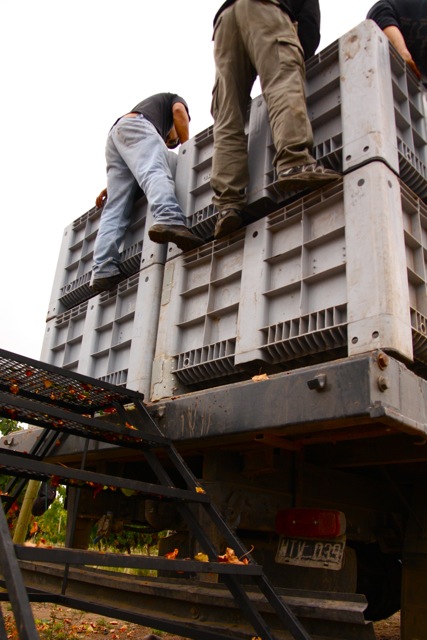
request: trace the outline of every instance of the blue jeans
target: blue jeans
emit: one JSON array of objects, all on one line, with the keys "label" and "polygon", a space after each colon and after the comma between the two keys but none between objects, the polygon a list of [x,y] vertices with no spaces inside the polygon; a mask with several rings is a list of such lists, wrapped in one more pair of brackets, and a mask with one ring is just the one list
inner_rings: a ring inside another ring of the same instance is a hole
[{"label": "blue jeans", "polygon": [[107,180],[107,200],[102,214],[94,248],[92,278],[108,277],[119,274],[120,254],[119,250],[130,221],[135,195],[139,187],[144,191],[156,224],[185,225],[185,216],[176,198],[174,181],[168,161],[169,150],[153,125],[141,115],[134,117],[122,117],[111,129],[108,136],[106,146]]}]

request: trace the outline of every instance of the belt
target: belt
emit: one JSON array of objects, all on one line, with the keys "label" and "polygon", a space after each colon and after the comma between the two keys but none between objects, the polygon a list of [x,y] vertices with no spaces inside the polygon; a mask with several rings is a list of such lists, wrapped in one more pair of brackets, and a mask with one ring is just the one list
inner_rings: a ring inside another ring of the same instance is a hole
[{"label": "belt", "polygon": [[144,118],[143,114],[141,114],[137,112],[131,112],[129,113],[119,117],[116,121],[112,126],[110,130],[116,126],[119,121],[123,118],[131,117],[135,117],[139,116],[143,118]]},{"label": "belt", "polygon": [[136,112],[131,112],[121,117],[133,117],[142,116],[143,118],[143,114]]}]

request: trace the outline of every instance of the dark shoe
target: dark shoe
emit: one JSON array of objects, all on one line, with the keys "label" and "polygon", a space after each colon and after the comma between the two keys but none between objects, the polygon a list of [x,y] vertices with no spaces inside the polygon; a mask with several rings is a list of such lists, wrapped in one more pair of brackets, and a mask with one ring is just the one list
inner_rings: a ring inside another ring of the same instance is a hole
[{"label": "dark shoe", "polygon": [[214,238],[219,239],[224,237],[234,231],[238,229],[242,224],[242,219],[240,210],[235,209],[224,209],[218,213],[218,216],[214,232]]},{"label": "dark shoe", "polygon": [[149,238],[154,242],[162,244],[171,242],[177,245],[177,247],[183,251],[187,251],[198,247],[204,244],[204,240],[195,235],[184,225],[169,225],[160,223],[156,223],[148,231]]},{"label": "dark shoe", "polygon": [[124,275],[120,273],[109,277],[99,278],[94,278],[89,286],[92,291],[97,293],[111,289],[119,282],[124,279]]},{"label": "dark shoe", "polygon": [[278,175],[277,186],[281,191],[294,192],[305,189],[313,190],[329,184],[340,178],[340,173],[324,167],[319,163],[313,163],[294,167],[280,171]]}]

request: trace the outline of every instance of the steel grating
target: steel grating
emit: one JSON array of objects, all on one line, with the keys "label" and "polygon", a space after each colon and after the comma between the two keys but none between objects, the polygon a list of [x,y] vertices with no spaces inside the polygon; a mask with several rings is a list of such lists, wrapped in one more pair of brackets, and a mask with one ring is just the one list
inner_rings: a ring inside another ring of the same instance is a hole
[{"label": "steel grating", "polygon": [[45,363],[37,361],[0,349],[0,389],[15,394],[44,401],[50,404],[65,407],[77,413],[88,413],[108,409],[116,403],[123,405],[143,400],[143,394],[127,389],[122,389],[107,383],[101,383],[96,379],[85,376]]}]

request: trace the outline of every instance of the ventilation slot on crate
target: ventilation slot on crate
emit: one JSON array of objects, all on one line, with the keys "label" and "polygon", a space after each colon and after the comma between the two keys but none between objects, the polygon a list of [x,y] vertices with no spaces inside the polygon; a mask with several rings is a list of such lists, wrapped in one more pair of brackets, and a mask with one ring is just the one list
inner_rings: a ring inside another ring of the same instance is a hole
[{"label": "ventilation slot on crate", "polygon": [[423,200],[427,200],[427,184],[426,180],[427,174],[427,169],[425,165],[405,143],[398,138],[399,170],[400,178]]},{"label": "ventilation slot on crate", "polygon": [[113,372],[99,378],[99,380],[103,382],[107,382],[114,385],[123,387],[126,386],[128,374],[128,369],[124,369],[124,370]]},{"label": "ventilation slot on crate", "polygon": [[347,329],[346,306],[342,306],[328,309],[276,324],[262,329],[266,339],[263,347],[269,355],[274,363],[278,363],[296,359],[300,360],[320,353],[332,352],[347,346]]},{"label": "ventilation slot on crate", "polygon": [[189,226],[196,235],[202,238],[209,238],[213,237],[214,229],[217,217],[217,210],[212,204],[203,208],[190,216],[189,220],[190,222]]},{"label": "ventilation slot on crate", "polygon": [[418,312],[411,308],[411,320],[414,355],[414,359],[427,364],[427,318]]},{"label": "ventilation slot on crate", "polygon": [[81,303],[90,298],[93,294],[89,287],[91,276],[91,270],[61,288],[59,298],[60,302],[67,308],[71,308],[76,305]]},{"label": "ventilation slot on crate", "polygon": [[212,345],[207,346],[182,353],[177,356],[177,367],[174,373],[182,383],[187,385],[196,384],[206,380],[226,377],[236,373],[234,361],[235,345],[235,340],[225,340]]},{"label": "ventilation slot on crate", "polygon": [[121,257],[121,268],[123,272],[127,275],[132,275],[139,271],[141,263],[141,258],[143,242],[139,240],[139,242],[129,247],[122,252]]}]

